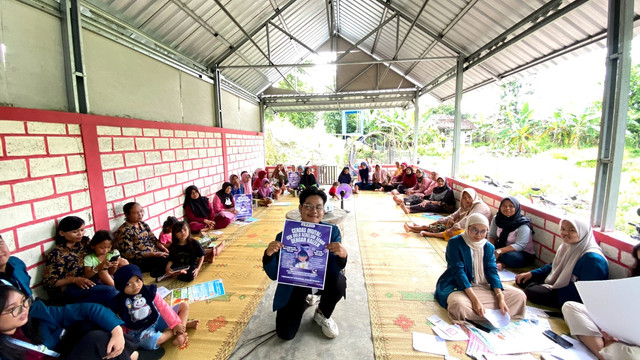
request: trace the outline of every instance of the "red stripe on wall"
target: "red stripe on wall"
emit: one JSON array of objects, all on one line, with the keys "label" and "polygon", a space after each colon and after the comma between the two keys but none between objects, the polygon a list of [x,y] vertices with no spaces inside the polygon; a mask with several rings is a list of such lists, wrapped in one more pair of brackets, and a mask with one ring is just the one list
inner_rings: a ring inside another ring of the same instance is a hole
[{"label": "red stripe on wall", "polygon": [[95,124],[83,123],[81,126],[81,131],[84,149],[85,160],[89,190],[91,201],[91,207],[93,215],[93,223],[95,228],[100,229],[109,229],[109,221],[107,209],[107,205],[102,172],[103,172],[97,140],[97,127]]}]

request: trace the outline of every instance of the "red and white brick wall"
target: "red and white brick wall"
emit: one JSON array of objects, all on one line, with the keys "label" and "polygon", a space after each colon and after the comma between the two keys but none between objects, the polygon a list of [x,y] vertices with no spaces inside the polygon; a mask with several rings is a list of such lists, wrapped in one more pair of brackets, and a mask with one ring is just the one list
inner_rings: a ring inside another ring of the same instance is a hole
[{"label": "red and white brick wall", "polygon": [[88,237],[97,229],[116,229],[124,220],[122,206],[129,201],[139,202],[146,211],[145,219],[157,235],[166,216],[182,217],[183,189],[193,184],[199,187],[204,196],[216,192],[230,172],[251,171],[264,166],[264,142],[262,133],[223,129],[204,126],[154,122],[141,120],[28,109],[0,107],[0,232],[15,256],[25,261],[37,294],[42,295],[40,284],[44,263],[44,254],[54,246],[55,229],[59,220],[67,215],[75,215],[85,219]]},{"label": "red and white brick wall", "polygon": [[265,168],[265,151],[264,138],[262,134],[256,134],[254,131],[253,134],[226,134],[225,156],[227,160],[228,168],[228,173],[225,174],[225,181],[228,181],[230,175],[235,174],[239,176],[242,171],[247,171],[252,174],[256,168]]},{"label": "red and white brick wall", "polygon": [[[546,212],[527,203],[521,203],[521,207],[524,214],[531,219],[534,232],[534,241],[538,263],[543,264],[551,263],[557,250],[562,243],[559,225],[561,218]],[[631,254],[633,246],[626,235],[602,232],[595,229],[594,235],[609,263],[610,278],[621,278],[629,275],[629,270],[636,264]],[[491,209],[494,214],[497,212],[502,196],[487,191],[455,179],[448,179],[458,200],[463,189],[469,187],[474,188]]]}]

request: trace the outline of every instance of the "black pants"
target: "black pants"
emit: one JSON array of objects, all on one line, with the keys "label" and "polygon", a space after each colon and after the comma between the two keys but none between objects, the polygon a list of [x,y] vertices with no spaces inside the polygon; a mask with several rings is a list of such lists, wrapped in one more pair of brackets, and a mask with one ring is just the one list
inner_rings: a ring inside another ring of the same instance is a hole
[{"label": "black pants", "polygon": [[167,258],[163,257],[147,257],[143,258],[141,262],[137,264],[140,268],[142,272],[150,272],[150,276],[155,278],[164,275],[166,271]]},{"label": "black pants", "polygon": [[[69,359],[97,359],[95,360],[103,359],[106,355],[107,345],[111,338],[111,334],[103,330],[91,330],[78,341],[68,354],[64,354],[64,358]],[[119,356],[113,359],[129,360],[131,353],[135,351],[135,349],[130,341],[125,341],[125,348]]]},{"label": "black pants", "polygon": [[533,276],[530,280],[522,284],[518,284],[519,287],[523,288],[528,300],[536,304],[552,307],[559,307],[558,300],[558,290],[548,288],[543,286],[546,276]]},{"label": "black pants", "polygon": [[[295,337],[298,330],[304,313],[308,306],[306,302],[306,296],[311,294],[311,289],[302,287],[294,287],[293,291],[287,304],[276,312],[276,332],[279,337],[284,340],[291,340]],[[346,293],[346,277],[341,274],[326,274],[324,289],[317,293],[322,296],[318,307],[322,313],[326,318],[330,318],[334,310],[336,305]]]}]

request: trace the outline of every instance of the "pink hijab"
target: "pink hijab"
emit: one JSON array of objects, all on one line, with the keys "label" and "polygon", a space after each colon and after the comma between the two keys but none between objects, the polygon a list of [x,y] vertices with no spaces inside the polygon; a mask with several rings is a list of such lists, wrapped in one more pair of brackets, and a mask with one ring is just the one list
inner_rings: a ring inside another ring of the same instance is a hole
[{"label": "pink hijab", "polygon": [[261,185],[258,190],[257,189],[259,195],[263,198],[267,198],[271,196],[272,192],[272,191],[271,187],[267,187],[265,188],[264,184],[270,183],[269,179],[265,178],[264,180],[263,178]]},{"label": "pink hijab", "polygon": [[251,175],[247,172],[246,172],[242,175],[241,184],[244,189],[244,194],[252,194],[252,188],[251,179]]}]

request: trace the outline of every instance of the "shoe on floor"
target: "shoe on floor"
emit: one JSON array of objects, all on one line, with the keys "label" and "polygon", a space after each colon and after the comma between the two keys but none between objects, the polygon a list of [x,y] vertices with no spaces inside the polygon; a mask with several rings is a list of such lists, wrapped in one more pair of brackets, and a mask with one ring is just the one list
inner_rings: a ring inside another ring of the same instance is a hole
[{"label": "shoe on floor", "polygon": [[314,316],[314,321],[322,327],[322,331],[326,337],[331,338],[336,338],[339,334],[339,330],[337,325],[333,319],[329,318],[329,319],[325,318],[323,314],[317,309]]},{"label": "shoe on floor", "polygon": [[309,294],[306,298],[306,301],[309,306],[312,306],[318,304],[320,300],[320,296],[318,295]]}]

